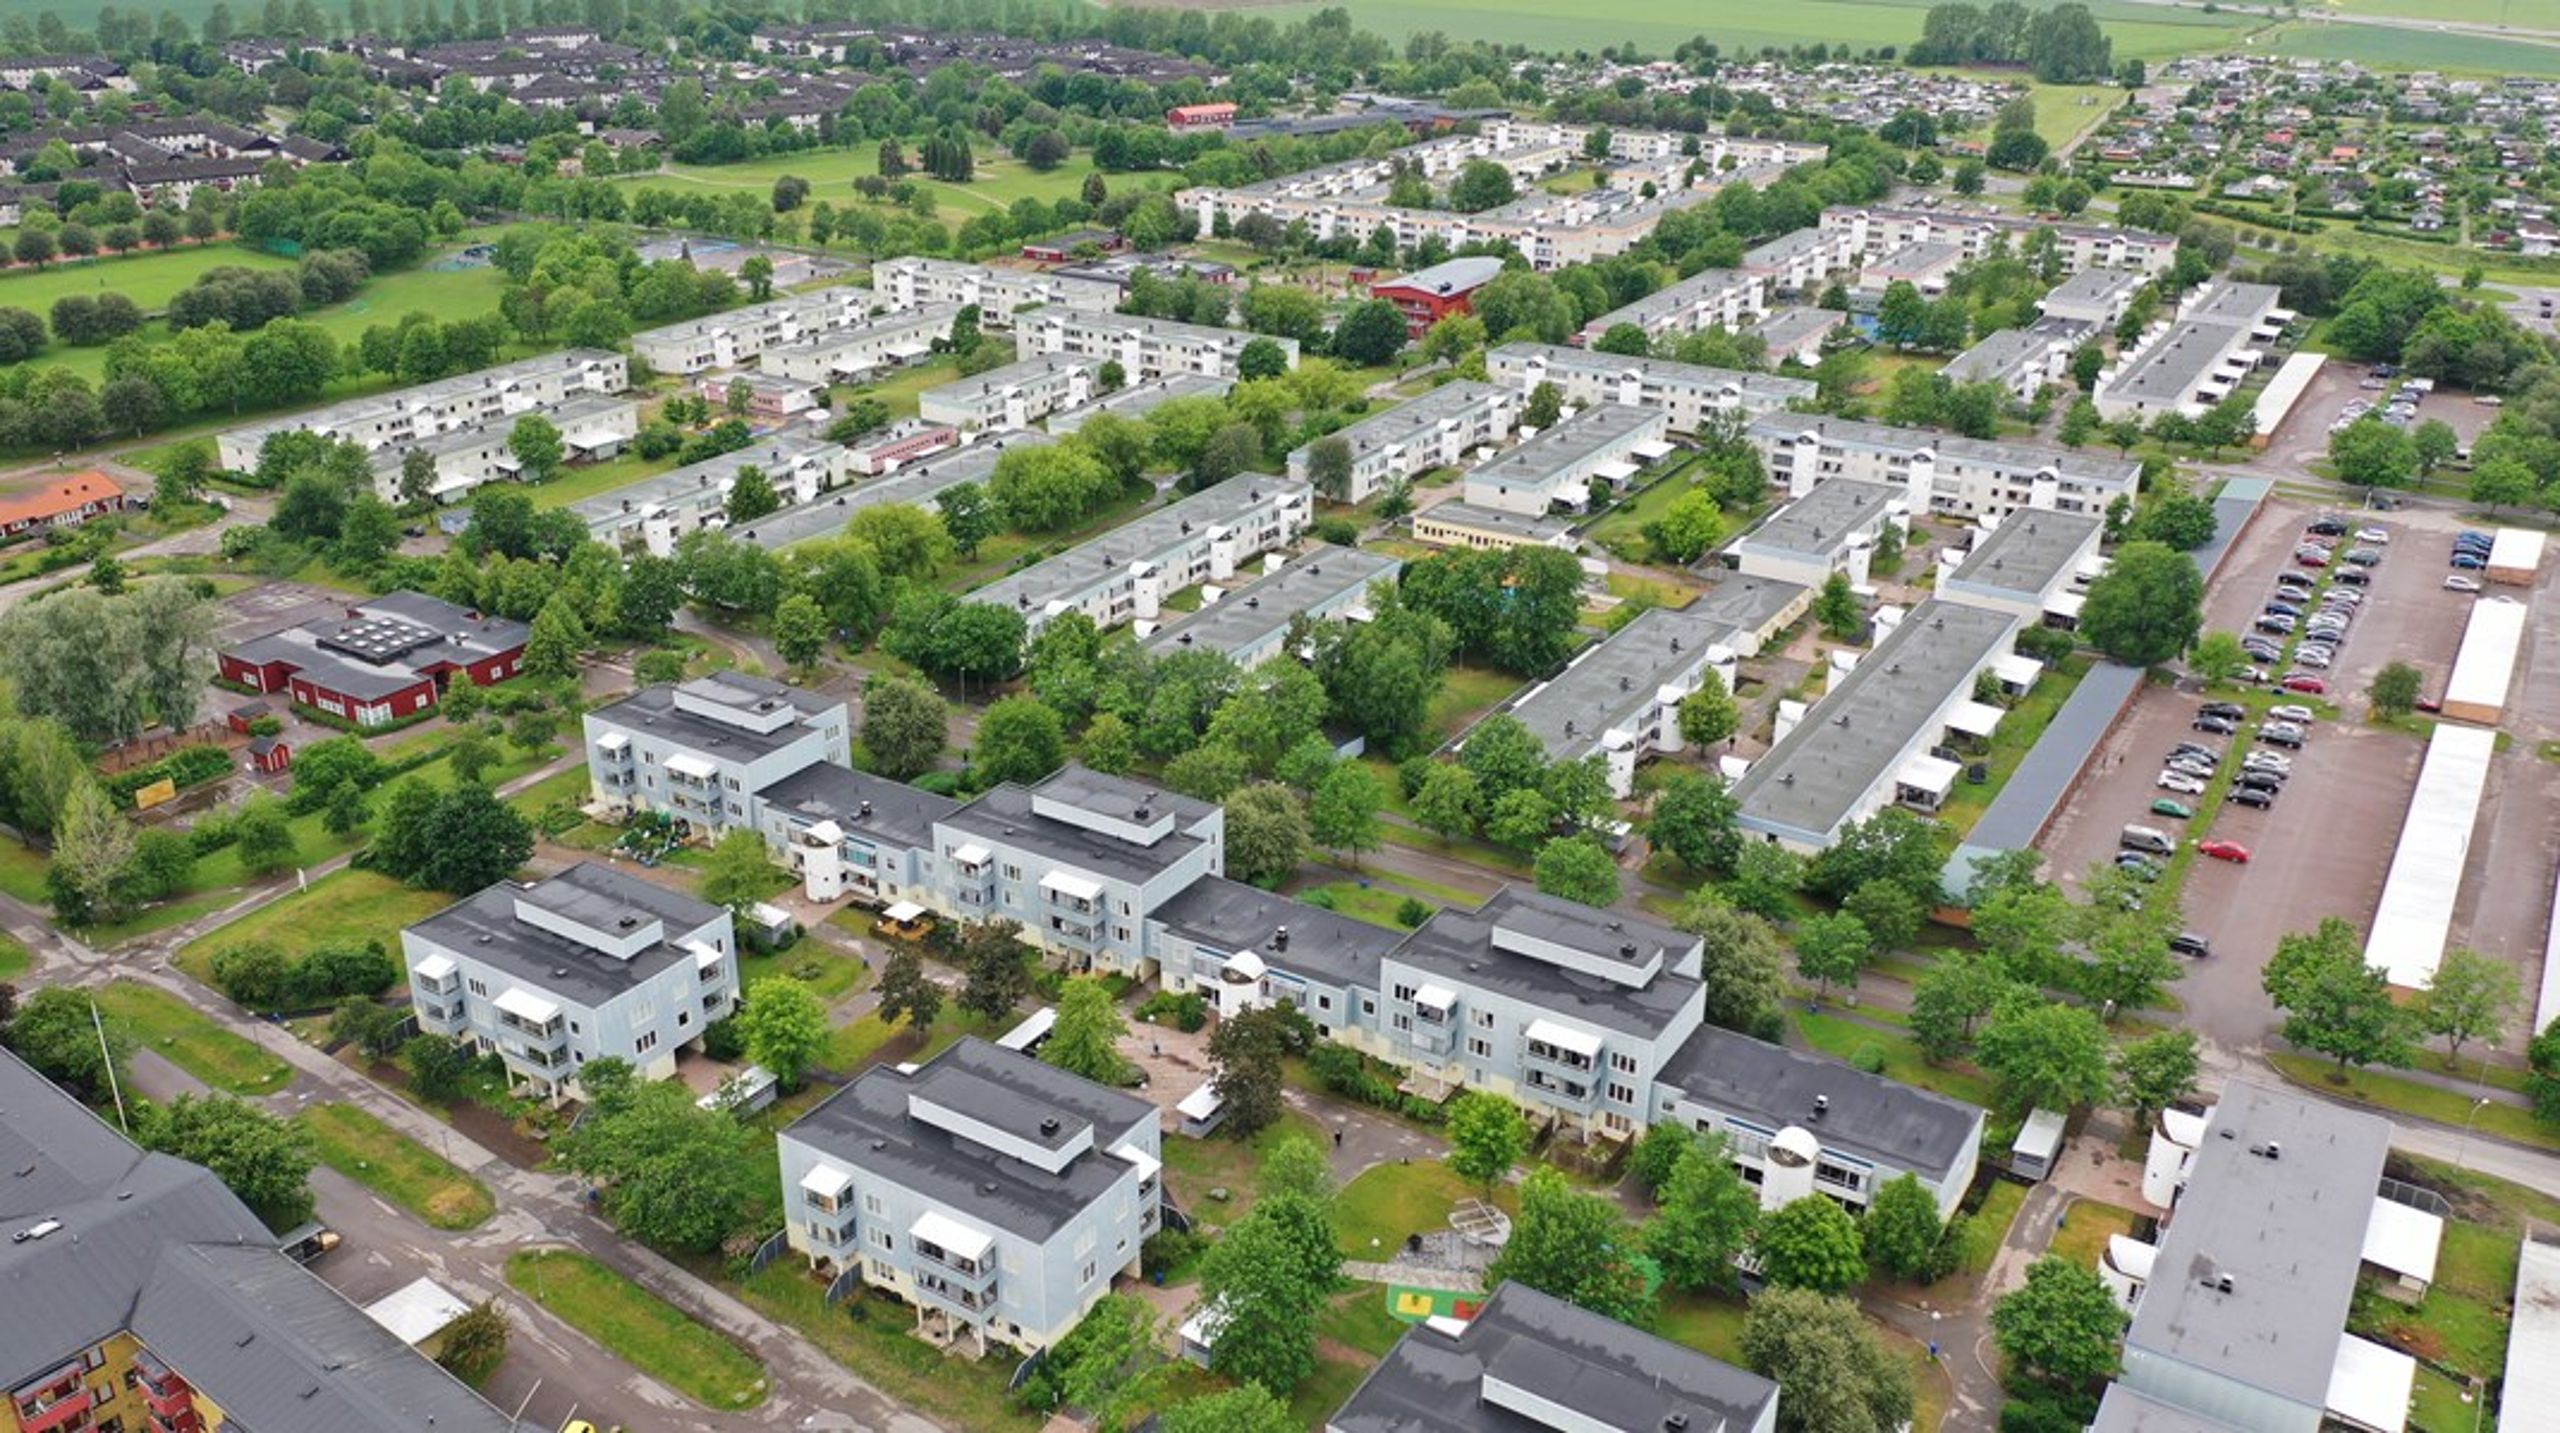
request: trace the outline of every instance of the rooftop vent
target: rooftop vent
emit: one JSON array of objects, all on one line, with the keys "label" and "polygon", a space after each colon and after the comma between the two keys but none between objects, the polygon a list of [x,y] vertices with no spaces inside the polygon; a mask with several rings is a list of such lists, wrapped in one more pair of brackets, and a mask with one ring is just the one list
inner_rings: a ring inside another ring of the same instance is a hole
[{"label": "rooftop vent", "polygon": [[1043,1136],[1054,1136],[1058,1131],[1060,1123],[1056,1117],[1044,1117],[1040,1122],[1039,1128]]}]

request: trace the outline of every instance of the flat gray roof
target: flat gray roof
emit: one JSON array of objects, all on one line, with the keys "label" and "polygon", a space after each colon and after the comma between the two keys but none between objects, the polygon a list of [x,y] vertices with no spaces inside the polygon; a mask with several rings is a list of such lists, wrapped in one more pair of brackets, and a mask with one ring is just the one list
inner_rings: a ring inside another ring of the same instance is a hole
[{"label": "flat gray roof", "polygon": [[[677,707],[677,684],[655,684],[637,689],[630,696],[589,713],[590,718],[635,731],[646,732],[714,756],[747,761],[783,748],[807,735],[805,727],[796,720],[767,733],[735,725]],[[771,701],[788,703],[805,718],[844,705],[837,699],[742,672],[724,671],[683,684],[742,712]]]},{"label": "flat gray roof", "polygon": [[2246,343],[2257,322],[2278,302],[2279,291],[2271,286],[2225,282],[2217,285],[2156,341],[2144,347],[2106,389],[2110,395],[2157,401],[2185,401],[2209,370]]},{"label": "flat gray roof", "polygon": [[966,596],[972,602],[1014,606],[1029,613],[1056,598],[1074,599],[1138,562],[1152,560],[1186,543],[1211,526],[1236,522],[1284,493],[1311,491],[1304,482],[1270,474],[1246,473],[1146,513],[1124,525],[1047,560],[976,589]]},{"label": "flat gray roof", "polygon": [[777,432],[749,446],[693,464],[686,465],[568,505],[591,529],[608,524],[643,507],[669,503],[696,492],[724,489],[742,467],[757,466],[770,474],[784,465],[838,446],[799,433]]},{"label": "flat gray roof", "polygon": [[1620,442],[1637,431],[1667,426],[1667,416],[1661,409],[1603,401],[1586,406],[1524,442],[1467,471],[1467,484],[1486,483],[1534,490],[1548,486],[1604,448]]},{"label": "flat gray roof", "polygon": [[1745,820],[1827,841],[1876,783],[1888,779],[1922,729],[1997,651],[2018,620],[2010,614],[1933,599],[1913,608],[1888,636],[1822,698],[1788,736],[1752,766],[1735,788]]},{"label": "flat gray roof", "polygon": [[1185,372],[1149,382],[1135,383],[1075,408],[1051,415],[1046,426],[1053,432],[1072,432],[1093,415],[1108,413],[1135,420],[1143,418],[1164,404],[1186,397],[1223,397],[1233,389],[1231,379]]},{"label": "flat gray roof", "polygon": [[2056,343],[2078,343],[2095,329],[2084,321],[2065,319],[2042,319],[2030,326],[1995,331],[1957,355],[1941,371],[1950,382],[1989,381],[2006,383],[2020,367],[2042,363],[2046,354]]},{"label": "flat gray roof", "polygon": [[1618,309],[1602,314],[1584,327],[1586,331],[1600,333],[1619,323],[1633,323],[1644,326],[1661,316],[1681,310],[1703,295],[1749,286],[1756,286],[1759,281],[1755,276],[1733,269],[1705,269]]},{"label": "flat gray roof", "polygon": [[1016,447],[1045,445],[1053,440],[1047,434],[1018,430],[990,430],[962,447],[906,467],[886,477],[822,494],[810,502],[779,510],[733,532],[735,537],[774,551],[803,541],[839,534],[854,515],[865,508],[894,502],[923,506],[958,484],[987,481],[1002,453]]},{"label": "flat gray roof", "polygon": [[1778,411],[1762,415],[1752,420],[1747,433],[1757,440],[1772,441],[1815,435],[1825,443],[1891,453],[1912,454],[1928,451],[1953,460],[1976,463],[2015,473],[2032,473],[2047,469],[2079,480],[2130,486],[2139,478],[2140,462],[2126,458],[2108,459],[2099,454],[2015,443],[1973,439],[1947,433],[1913,429],[1809,413]]},{"label": "flat gray roof", "polygon": [[[2154,1262],[2154,1272],[2126,1340],[2129,1349],[2199,1369],[2317,1408],[2324,1406],[2392,1133],[2388,1120],[2242,1080],[2226,1084]],[[2146,1387],[2143,1361],[2127,1365],[2135,1388],[2166,1396],[2171,1390]],[[2263,1155],[2269,1144],[2280,1146],[2280,1159]]]},{"label": "flat gray roof", "polygon": [[1891,484],[1833,477],[1819,483],[1808,493],[1777,510],[1739,541],[1738,548],[1826,561],[1846,547],[1850,539],[1882,517],[1891,504],[1906,497],[1905,491]]},{"label": "flat gray roof", "polygon": [[2028,509],[2013,513],[1972,550],[1951,576],[1950,582],[2026,598],[2040,598],[2057,579],[2065,577],[2104,524],[2100,517],[2053,510]]},{"label": "flat gray roof", "polygon": [[[1334,987],[1376,990],[1383,958],[1405,940],[1406,932],[1376,925],[1222,877],[1206,877],[1156,909],[1152,918],[1176,935],[1225,954],[1253,951],[1269,965]],[[1277,932],[1286,928],[1286,947],[1279,943]]]},{"label": "flat gray roof", "polygon": [[2233,1425],[2200,1416],[2135,1391],[2120,1382],[2109,1384],[2088,1433],[2244,1433]]},{"label": "flat gray roof", "polygon": [[1524,1433],[1543,1424],[1501,1405],[1505,1386],[1574,1410],[1593,1426],[1624,1430],[1694,1429],[1698,1433],[1735,1433],[1755,1427],[1781,1391],[1775,1382],[1513,1281],[1501,1285],[1462,1330],[1451,1335],[1427,1323],[1412,1325],[1325,1426],[1337,1433]]},{"label": "flat gray roof", "polygon": [[1610,727],[1631,712],[1651,702],[1662,685],[1706,661],[1709,650],[1718,643],[1731,643],[1735,628],[1714,613],[1656,607],[1640,613],[1622,628],[1586,651],[1567,668],[1505,709],[1543,743],[1551,759],[1570,762],[1591,753]]},{"label": "flat gray roof", "polygon": [[[1155,1105],[970,1035],[910,1074],[878,1064],[794,1123],[785,1133],[865,1175],[886,1179],[939,1205],[1016,1236],[1045,1241],[1128,1175],[1131,1166],[1109,1152],[1141,1124],[1159,1118]],[[1094,1130],[1093,1146],[1054,1174],[915,1118],[908,1112],[911,1094],[945,1105],[1039,1144],[1042,1118],[1059,1120],[1058,1140],[1085,1126]]]},{"label": "flat gray roof", "polygon": [[1986,1115],[1979,1107],[1878,1075],[1868,1074],[1827,1056],[1794,1050],[1733,1031],[1704,1025],[1665,1064],[1660,1078],[1696,1101],[1775,1131],[1797,1124],[1814,1132],[1825,1146],[1896,1167],[1942,1177],[1954,1169]]},{"label": "flat gray roof", "polygon": [[1446,419],[1452,419],[1506,396],[1508,391],[1489,383],[1461,379],[1440,385],[1407,402],[1378,411],[1338,432],[1356,452],[1379,445],[1404,442],[1418,434],[1428,431]]},{"label": "flat gray roof", "polygon": [[1698,618],[1711,620],[1738,632],[1759,633],[1795,603],[1806,598],[1810,589],[1798,584],[1732,572],[1713,573],[1714,581],[1684,611]]},{"label": "flat gray roof", "polygon": [[2069,303],[2085,305],[2106,303],[2139,287],[2148,280],[2141,273],[2127,270],[2106,268],[2091,268],[2080,270],[2066,278],[2046,294],[2046,303]]},{"label": "flat gray roof", "polygon": [[[1643,917],[1589,907],[1507,884],[1475,912],[1444,908],[1418,929],[1393,953],[1398,961],[1442,976],[1455,985],[1491,990],[1573,1019],[1648,1038],[1659,1034],[1699,990],[1701,981],[1672,971],[1680,955],[1698,944],[1698,938]],[[1618,960],[1622,943],[1637,943],[1641,959],[1663,950],[1662,970],[1640,988],[1584,974],[1497,947],[1492,940],[1497,927],[1518,931],[1605,959]]]},{"label": "flat gray roof", "polygon": [[1159,654],[1200,649],[1230,656],[1263,643],[1302,614],[1382,582],[1393,582],[1402,568],[1401,560],[1384,553],[1329,546],[1229,592],[1217,601],[1163,627],[1144,642],[1146,650]]},{"label": "flat gray roof", "polygon": [[1847,321],[1848,316],[1836,311],[1805,307],[1790,307],[1776,310],[1745,327],[1743,333],[1761,338],[1773,348],[1791,347],[1815,333],[1826,335]]},{"label": "flat gray roof", "polygon": [[953,814],[961,804],[958,800],[897,781],[821,761],[769,784],[756,794],[764,802],[816,821],[831,821],[850,834],[861,835],[896,846],[927,851],[933,849],[933,824]]},{"label": "flat gray roof", "polygon": [[1570,532],[1572,524],[1560,518],[1529,515],[1462,501],[1449,501],[1433,505],[1417,514],[1417,518],[1427,518],[1487,531],[1509,534],[1534,542],[1549,542]]},{"label": "flat gray roof", "polygon": [[1549,370],[1613,378],[1635,371],[1645,382],[1704,390],[1730,388],[1776,405],[1816,395],[1817,385],[1810,380],[1647,357],[1629,356],[1567,346],[1515,341],[1493,350],[1487,357],[1498,371],[1542,361]]},{"label": "flat gray roof", "polygon": [[[426,941],[502,970],[531,987],[590,1008],[600,1006],[679,961],[690,962],[694,956],[671,942],[719,918],[721,908],[599,863],[583,862],[533,884],[500,881],[409,927]],[[590,927],[612,933],[624,916],[663,921],[666,939],[626,960],[522,921],[515,910],[520,898]]]},{"label": "flat gray roof", "polygon": [[1033,810],[1034,789],[1008,784],[998,786],[941,819],[940,825],[1051,857],[1061,864],[1141,885],[1198,849],[1203,842],[1183,831],[1214,808],[1180,795],[1101,775],[1072,764],[1038,785],[1038,793],[1124,820],[1132,819],[1134,809],[1122,788],[1151,795],[1153,805],[1174,814],[1176,830],[1150,846],[1112,837]]}]

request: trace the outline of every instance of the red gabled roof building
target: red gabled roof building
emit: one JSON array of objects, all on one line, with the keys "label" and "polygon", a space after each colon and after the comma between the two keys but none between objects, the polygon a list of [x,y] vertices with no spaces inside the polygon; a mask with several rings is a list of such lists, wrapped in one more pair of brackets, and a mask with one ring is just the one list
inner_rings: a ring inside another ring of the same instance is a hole
[{"label": "red gabled roof building", "polygon": [[298,705],[359,727],[387,726],[432,709],[455,673],[466,673],[483,688],[519,672],[529,628],[522,622],[486,616],[421,593],[402,591],[367,599],[349,608],[343,617],[322,619],[253,638],[219,655],[221,677],[261,693],[283,693]]},{"label": "red gabled roof building", "polygon": [[44,481],[22,490],[0,495],[0,538],[12,538],[46,527],[76,525],[98,515],[120,511],[128,504],[125,490],[102,472],[90,470]]},{"label": "red gabled roof building", "polygon": [[1372,283],[1371,296],[1389,301],[1405,316],[1409,338],[1418,339],[1442,318],[1471,311],[1471,295],[1502,273],[1503,261],[1492,256],[1470,256],[1450,260],[1413,273]]}]

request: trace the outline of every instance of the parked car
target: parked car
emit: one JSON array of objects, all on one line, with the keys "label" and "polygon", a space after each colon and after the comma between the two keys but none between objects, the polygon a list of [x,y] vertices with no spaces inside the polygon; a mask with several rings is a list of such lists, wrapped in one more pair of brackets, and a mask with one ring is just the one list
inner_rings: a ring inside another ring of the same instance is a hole
[{"label": "parked car", "polygon": [[2473,571],[2484,570],[2487,564],[2485,557],[2466,552],[2459,552],[2452,557],[2450,565],[2458,569]]},{"label": "parked car", "polygon": [[2298,704],[2282,704],[2270,708],[2268,714],[2271,718],[2305,725],[2317,719],[2316,713],[2306,705]]},{"label": "parked car", "polygon": [[2164,770],[2156,782],[2157,788],[2185,795],[2201,796],[2207,788],[2207,782],[2190,775],[2172,770]]},{"label": "parked car", "polygon": [[2478,579],[2454,572],[2446,577],[2442,585],[2447,590],[2466,593],[2479,593],[2484,590],[2482,582]]},{"label": "parked car", "polygon": [[2198,849],[2201,854],[2215,859],[2244,864],[2250,860],[2250,850],[2239,843],[2227,840],[2210,840],[2199,844]]},{"label": "parked car", "polygon": [[2157,882],[2163,873],[2163,868],[2157,863],[2133,852],[2120,853],[2115,863],[2117,869],[2146,884]]},{"label": "parked car", "polygon": [[2182,931],[2172,936],[2167,943],[2169,949],[2173,954],[2194,958],[2208,958],[2211,953],[2210,942],[2204,935]]},{"label": "parked car", "polygon": [[2371,575],[2369,570],[2351,567],[2336,573],[2335,581],[2353,587],[2363,587],[2371,581]]},{"label": "parked car", "polygon": [[2199,709],[2200,715],[2220,717],[2235,720],[2244,718],[2247,714],[2246,708],[2239,704],[2225,701],[2211,701],[2203,704]]},{"label": "parked car", "polygon": [[2326,552],[2315,549],[2299,549],[2295,554],[2297,562],[2304,566],[2314,568],[2327,568],[2331,561],[2330,555]]},{"label": "parked car", "polygon": [[2182,820],[2193,819],[2194,808],[2184,802],[2171,798],[2164,797],[2154,800],[2148,809],[2154,814]]},{"label": "parked car", "polygon": [[2225,736],[2236,735],[2237,724],[2227,719],[2215,717],[2200,717],[2191,722],[2191,729],[2209,734]]},{"label": "parked car", "polygon": [[2333,659],[2328,649],[2315,646],[2297,650],[2294,659],[2298,665],[2318,670],[2327,670],[2333,666]]},{"label": "parked car", "polygon": [[2310,695],[2325,695],[2328,689],[2325,680],[2313,675],[2298,673],[2287,676],[2280,685],[2283,690]]},{"label": "parked car", "polygon": [[2357,566],[2370,567],[2378,565],[2383,559],[2383,555],[2379,550],[2368,547],[2356,547],[2348,550],[2343,556],[2344,561]]},{"label": "parked car", "polygon": [[2298,730],[2288,731],[2276,726],[2261,727],[2259,739],[2270,744],[2292,748],[2299,748],[2304,744],[2305,736]]},{"label": "parked car", "polygon": [[2290,635],[2295,629],[2297,624],[2294,618],[2281,615],[2269,614],[2260,616],[2253,624],[2256,630],[2278,635]]},{"label": "parked car", "polygon": [[2182,741],[2173,746],[2170,754],[2172,758],[2181,757],[2192,757],[2205,761],[2209,764],[2218,764],[2223,754],[2222,750],[2191,741]]},{"label": "parked car", "polygon": [[2388,545],[2391,540],[2388,529],[2377,526],[2367,526],[2358,530],[2355,536],[2359,542],[2374,545]]},{"label": "parked car", "polygon": [[2278,793],[2271,788],[2242,785],[2234,788],[2229,798],[2235,804],[2261,810],[2271,808]]},{"label": "parked car", "polygon": [[2341,536],[2347,531],[2345,521],[2342,517],[2332,514],[2322,514],[2315,517],[2306,527],[2307,532],[2325,536]]}]

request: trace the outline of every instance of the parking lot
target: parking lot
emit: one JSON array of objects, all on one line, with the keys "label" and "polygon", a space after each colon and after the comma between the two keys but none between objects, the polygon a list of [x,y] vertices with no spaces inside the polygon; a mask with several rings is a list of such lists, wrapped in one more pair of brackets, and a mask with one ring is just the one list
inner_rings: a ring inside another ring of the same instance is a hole
[{"label": "parking lot", "polygon": [[[2326,458],[2332,425],[2339,421],[2351,405],[2362,403],[2378,414],[2384,410],[2388,396],[2404,379],[2382,380],[2382,387],[2365,387],[2372,379],[2370,365],[2333,357],[2315,377],[2274,434],[2265,456],[2275,466],[2301,468]],[[2448,423],[2466,448],[2497,415],[2498,408],[2477,403],[2466,391],[2440,391],[2416,396],[2416,411],[2408,421],[2409,428],[2431,419]]]}]

